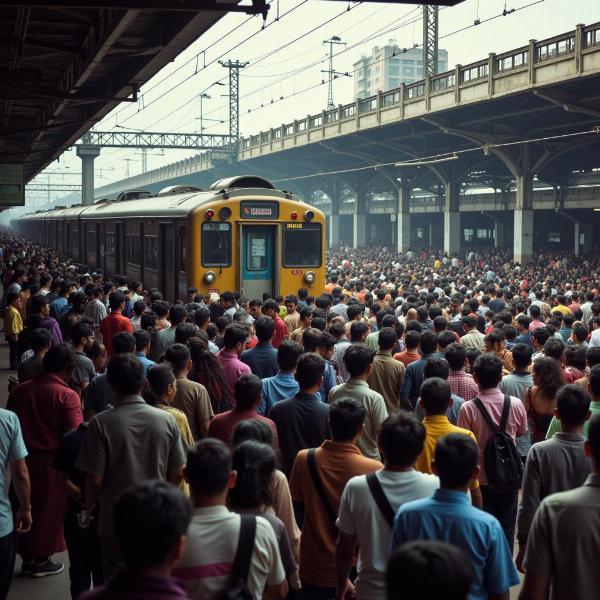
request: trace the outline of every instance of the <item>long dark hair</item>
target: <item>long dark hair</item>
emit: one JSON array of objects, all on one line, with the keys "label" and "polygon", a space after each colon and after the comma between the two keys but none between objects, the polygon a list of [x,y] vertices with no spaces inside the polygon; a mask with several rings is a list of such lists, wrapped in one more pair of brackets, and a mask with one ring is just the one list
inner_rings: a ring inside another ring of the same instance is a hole
[{"label": "long dark hair", "polygon": [[190,353],[193,366],[188,376],[188,379],[200,383],[206,387],[215,415],[228,409],[224,400],[230,396],[229,386],[221,365],[214,354],[208,350],[208,347],[205,341],[197,337],[191,337],[187,342],[190,349]]},{"label": "long dark hair", "polygon": [[162,363],[151,367],[148,371],[146,376],[150,387],[144,392],[143,397],[146,402],[152,406],[157,406],[166,404],[162,397],[165,392],[174,379],[174,374],[172,369],[168,364]]},{"label": "long dark hair", "polygon": [[235,487],[229,491],[229,504],[234,509],[258,509],[263,506],[268,506],[272,505],[271,485],[274,472],[276,468],[276,457],[273,448],[265,444],[251,440],[240,443],[234,451],[232,461],[232,469],[238,473]]},{"label": "long dark hair", "polygon": [[534,374],[538,375],[537,389],[547,398],[553,400],[558,390],[564,383],[561,369],[558,362],[554,359],[549,357],[540,357],[534,362],[533,369]]}]

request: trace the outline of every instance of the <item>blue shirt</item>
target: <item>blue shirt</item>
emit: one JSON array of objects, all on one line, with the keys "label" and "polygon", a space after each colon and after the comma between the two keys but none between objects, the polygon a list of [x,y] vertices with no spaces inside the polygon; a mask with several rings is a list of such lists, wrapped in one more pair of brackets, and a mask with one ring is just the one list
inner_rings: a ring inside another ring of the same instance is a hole
[{"label": "blue shirt", "polygon": [[460,548],[467,556],[471,557],[476,576],[468,596],[469,600],[487,600],[490,595],[495,596],[505,592],[520,581],[505,535],[497,519],[493,516],[472,506],[466,493],[447,489],[438,489],[431,498],[406,503],[400,507],[395,517],[392,535],[392,551],[401,544],[414,540],[431,540],[445,542]]},{"label": "blue shirt", "polygon": [[325,369],[323,377],[323,381],[319,391],[320,397],[322,402],[327,403],[328,399],[328,395],[331,389],[337,385],[337,381],[335,376],[335,372],[332,365],[327,361],[325,361]]},{"label": "blue shirt", "polygon": [[0,537],[4,537],[10,534],[14,528],[13,515],[7,493],[6,478],[7,467],[10,462],[22,459],[27,456],[27,451],[23,439],[20,424],[17,415],[13,412],[4,409],[0,409]]},{"label": "blue shirt", "polygon": [[277,350],[269,341],[264,342],[259,342],[254,348],[246,350],[240,354],[240,360],[249,366],[253,374],[262,378],[260,379],[271,377],[276,375],[279,369],[277,361]]},{"label": "blue shirt", "polygon": [[420,393],[420,389],[424,379],[424,369],[426,358],[438,356],[443,357],[443,355],[437,352],[431,354],[423,355],[421,359],[411,363],[406,367],[404,380],[400,394],[401,400],[409,400],[414,407],[415,405]]},{"label": "blue shirt", "polygon": [[50,307],[50,314],[54,319],[60,320],[61,316],[66,312],[68,304],[68,300],[63,297],[59,297],[51,302]]},{"label": "blue shirt", "polygon": [[258,415],[268,416],[271,407],[277,402],[295,396],[299,389],[298,384],[293,374],[289,372],[283,372],[279,371],[275,376],[266,378],[262,380],[263,388],[263,397],[257,409]]},{"label": "blue shirt", "polygon": [[531,333],[527,332],[527,333],[520,335],[516,337],[514,342],[515,344],[522,343],[526,344],[532,347],[534,347],[532,342]]},{"label": "blue shirt", "polygon": [[141,352],[135,354],[136,357],[141,364],[143,368],[144,372],[144,376],[146,376],[149,368],[157,364],[153,361],[147,358],[145,354]]}]

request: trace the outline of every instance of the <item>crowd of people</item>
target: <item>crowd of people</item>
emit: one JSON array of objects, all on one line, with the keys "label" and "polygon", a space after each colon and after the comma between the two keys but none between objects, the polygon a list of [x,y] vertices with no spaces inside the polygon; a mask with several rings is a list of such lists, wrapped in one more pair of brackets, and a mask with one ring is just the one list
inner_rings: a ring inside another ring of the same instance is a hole
[{"label": "crowd of people", "polygon": [[[470,249],[454,256],[419,249],[399,254],[385,247],[330,251],[325,290],[300,289],[285,297],[244,298],[234,290],[205,296],[190,287],[186,298],[170,301],[141,282],[94,272],[2,228],[0,238],[4,325],[12,377],[6,410],[0,408],[0,600],[7,597],[18,552],[23,576],[42,578],[65,570],[54,555],[68,549],[71,598],[125,600],[149,599],[382,600],[389,599],[508,600],[510,588],[522,582],[520,600],[589,600],[600,588],[595,559],[600,549],[600,260],[540,251],[532,265],[516,265],[503,250]],[[10,470],[10,493],[5,492],[7,466]]]}]

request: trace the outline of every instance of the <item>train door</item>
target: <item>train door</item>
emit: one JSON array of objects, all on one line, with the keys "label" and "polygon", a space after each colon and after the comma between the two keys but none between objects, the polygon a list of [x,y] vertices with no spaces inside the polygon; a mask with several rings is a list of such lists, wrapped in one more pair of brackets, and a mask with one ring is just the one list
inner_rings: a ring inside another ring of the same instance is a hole
[{"label": "train door", "polygon": [[178,269],[175,263],[175,234],[173,225],[165,224],[161,224],[160,229],[160,264],[161,286],[167,300],[173,301],[177,299],[178,293],[177,285],[178,279]]},{"label": "train door", "polygon": [[106,272],[105,255],[105,226],[103,222],[97,220],[96,225],[97,234],[96,238],[97,242],[96,257],[95,270],[99,269],[103,271],[103,273]]},{"label": "train door", "polygon": [[274,295],[276,279],[276,227],[263,225],[243,225],[241,229],[242,233],[240,246],[241,254],[240,260],[241,264],[240,274],[241,280],[241,295],[250,299],[261,298],[264,292]]}]

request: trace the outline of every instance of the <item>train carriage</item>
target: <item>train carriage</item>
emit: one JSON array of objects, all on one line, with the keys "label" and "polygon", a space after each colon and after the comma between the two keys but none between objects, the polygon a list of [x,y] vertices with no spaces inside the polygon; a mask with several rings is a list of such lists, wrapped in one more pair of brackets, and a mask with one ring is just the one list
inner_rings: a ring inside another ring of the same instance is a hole
[{"label": "train carriage", "polygon": [[143,281],[145,286],[159,288],[169,300],[184,297],[188,286],[194,286],[202,293],[238,290],[247,298],[261,297],[264,292],[285,295],[306,287],[313,296],[323,291],[325,282],[325,218],[322,212],[304,203],[289,193],[276,190],[270,182],[262,178],[246,176],[217,181],[205,192],[184,187],[172,193],[114,201],[100,201],[93,205],[54,209],[13,219],[12,226],[34,241],[57,250],[76,261],[111,275],[120,274]]}]

